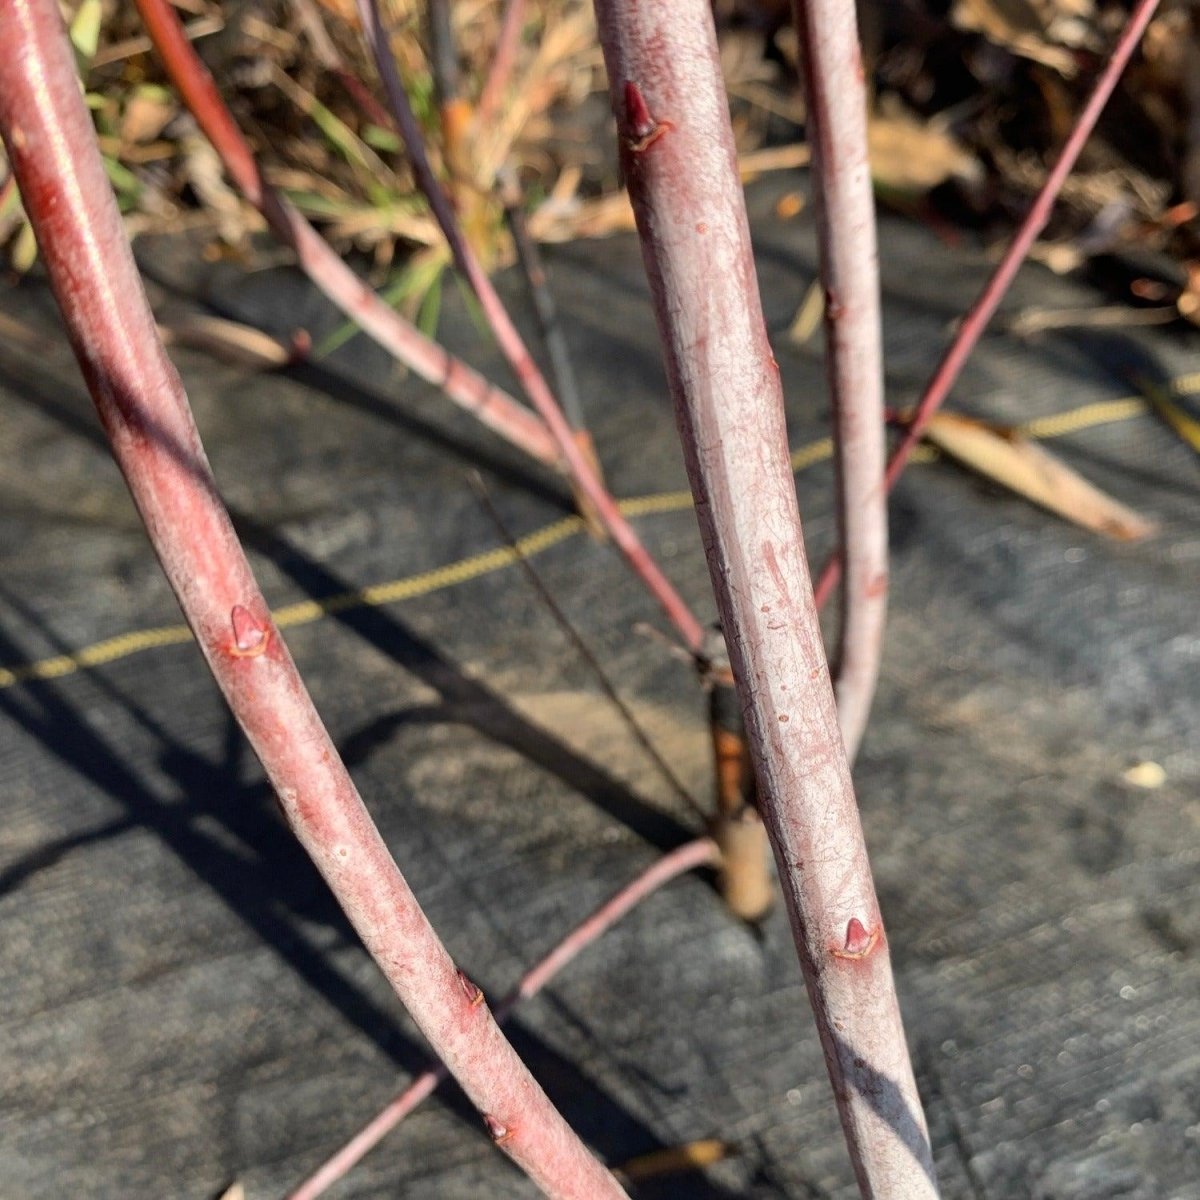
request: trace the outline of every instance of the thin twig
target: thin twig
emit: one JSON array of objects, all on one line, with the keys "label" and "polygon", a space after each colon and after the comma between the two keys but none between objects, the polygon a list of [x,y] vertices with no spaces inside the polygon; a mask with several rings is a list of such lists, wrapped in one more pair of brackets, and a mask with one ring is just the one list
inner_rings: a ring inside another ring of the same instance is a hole
[{"label": "thin twig", "polygon": [[465,208],[480,198],[471,185],[468,137],[472,108],[461,93],[461,74],[453,30],[450,0],[427,0],[430,52],[429,58],[439,110],[444,159],[459,206]]},{"label": "thin twig", "polygon": [[485,271],[463,234],[447,196],[431,167],[419,127],[384,33],[377,0],[356,0],[364,35],[384,85],[396,124],[408,151],[414,175],[447,239],[458,267],[468,281],[505,356],[553,438],[572,479],[636,574],[640,577],[691,650],[699,650],[704,629],[655,562],[613,500],[572,431],[558,403],[525,346]]},{"label": "thin twig", "polygon": [[526,0],[507,0],[489,71],[484,83],[476,108],[476,121],[481,126],[486,126],[495,116],[508,85],[516,59],[526,10]]},{"label": "thin twig", "polygon": [[348,268],[294,207],[265,181],[249,147],[220,96],[213,79],[186,38],[170,0],[137,0],[139,11],[166,70],[186,104],[222,160],[231,179],[248,201],[260,211],[278,238],[295,251],[301,269],[326,296],[386,350],[506,440],[543,463],[557,465],[561,458],[541,419],[423,334],[388,306]]},{"label": "thin twig", "polygon": [[707,820],[707,815],[657,749],[635,715],[616,690],[604,667],[562,609],[508,527],[492,499],[480,474],[473,470],[467,476],[481,504],[503,541],[514,554],[517,562],[530,585],[554,620],[589,669],[635,739],[675,794],[702,820]]},{"label": "thin twig", "polygon": [[[526,973],[495,1010],[496,1021],[503,1024],[519,1003],[536,995],[564,967],[645,898],[681,874],[697,868],[717,865],[719,853],[712,839],[705,837],[688,843],[663,856],[613,896]],[[429,1067],[363,1127],[359,1132],[288,1196],[286,1200],[314,1200],[350,1171],[377,1144],[436,1089],[448,1074],[441,1063]]]},{"label": "thin twig", "polygon": [[577,433],[587,428],[578,387],[566,340],[558,315],[557,305],[549,285],[540,251],[535,240],[530,237],[523,207],[520,186],[512,168],[504,168],[499,181],[505,215],[519,263],[528,287],[541,338],[548,354],[556,392],[568,422]]},{"label": "thin twig", "polygon": [[[912,421],[888,460],[885,479],[888,492],[894,487],[919,440],[930,417],[945,400],[1037,238],[1047,222],[1058,195],[1159,4],[1159,0],[1138,0],[1111,54],[1056,161],[1005,254],[960,325],[957,334],[943,356],[916,407]],[[842,567],[841,554],[836,554],[825,564],[815,589],[819,607],[828,599],[840,576]]]},{"label": "thin twig", "polygon": [[[152,40],[142,34],[98,49],[90,64],[94,70],[149,51],[153,48]],[[184,26],[184,32],[189,41],[196,40],[221,32],[225,27],[224,18],[218,15],[198,18]]]},{"label": "thin twig", "polygon": [[343,66],[342,57],[327,30],[316,0],[290,0],[291,6],[295,11],[311,51],[317,62],[324,71],[335,71]]},{"label": "thin twig", "polygon": [[427,0],[431,72],[439,104],[445,106],[458,100],[460,93],[460,72],[457,52],[453,35],[449,0]]}]

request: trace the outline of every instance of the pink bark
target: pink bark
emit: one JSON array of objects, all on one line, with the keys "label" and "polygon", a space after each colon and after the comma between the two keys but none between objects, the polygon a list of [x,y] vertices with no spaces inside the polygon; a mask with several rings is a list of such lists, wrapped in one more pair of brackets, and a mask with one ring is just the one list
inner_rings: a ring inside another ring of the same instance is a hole
[{"label": "pink bark", "polygon": [[628,186],[635,210],[702,535],[751,742],[761,810],[772,842],[795,939],[854,1166],[865,1197],[928,1197],[936,1195],[928,1138],[904,1039],[885,937],[872,881],[813,601],[788,453],[779,374],[766,338],[710,6],[705,0],[659,5],[630,0],[597,0],[597,12]]},{"label": "pink bark", "polygon": [[277,237],[295,251],[301,269],[330,300],[393,356],[505,439],[539,461],[555,466],[561,461],[558,449],[538,417],[420,332],[386,304],[342,262],[301,214],[263,179],[251,151],[224,104],[212,78],[183,32],[182,25],[168,0],[136,0],[142,19],[167,71],[189,109],[216,150],[236,187],[262,214]]},{"label": "pink bark", "polygon": [[[1062,186],[1066,180],[1158,6],[1160,0],[1139,0],[1124,28],[1068,138],[1031,207],[1002,258],[962,322],[923,393],[901,441],[888,459],[885,478],[888,492],[894,487],[929,421],[949,393],[1041,231],[1045,227]],[[816,587],[817,605],[823,604],[836,585],[843,568],[841,555],[834,555],[823,568]]]},{"label": "pink bark", "polygon": [[491,65],[479,97],[476,113],[476,121],[482,126],[494,119],[509,83],[516,60],[527,5],[525,0],[506,0],[504,11]]},{"label": "pink bark", "polygon": [[883,482],[885,443],[878,268],[872,185],[867,145],[866,96],[853,0],[793,0],[807,110],[806,131],[811,152],[822,279],[826,295],[826,359],[834,423],[838,518],[844,571],[842,616],[834,668],[834,687],[847,755],[853,763],[867,723],[878,677],[887,607],[888,567],[887,497]]},{"label": "pink bark", "polygon": [[461,230],[450,203],[430,165],[421,134],[384,34],[376,0],[356,0],[366,39],[376,63],[397,124],[408,151],[416,179],[446,237],[458,267],[466,277],[501,348],[523,388],[551,434],[569,474],[622,554],[673,624],[689,650],[698,651],[704,629],[646,550],[604,485],[523,342],[489,278]]},{"label": "pink bark", "polygon": [[549,1196],[584,1200],[625,1194],[566,1125],[500,1032],[477,991],[457,969],[426,919],[361,801],[306,691],[265,603],[221,502],[178,377],[162,348],[101,161],[56,0],[5,0],[0,9],[0,129],[73,345],[101,419],[159,559],[214,676],[273,784],[285,817],[418,1026],[482,1113],[493,1136]]},{"label": "pink bark", "polygon": [[[597,910],[525,974],[495,1011],[496,1020],[503,1024],[519,1003],[536,995],[560,971],[646,897],[684,872],[704,866],[716,865],[719,855],[716,845],[710,838],[700,838],[662,856]],[[448,1074],[441,1063],[424,1071],[321,1167],[288,1196],[287,1200],[314,1200],[345,1175],[396,1126],[431,1094]]]}]

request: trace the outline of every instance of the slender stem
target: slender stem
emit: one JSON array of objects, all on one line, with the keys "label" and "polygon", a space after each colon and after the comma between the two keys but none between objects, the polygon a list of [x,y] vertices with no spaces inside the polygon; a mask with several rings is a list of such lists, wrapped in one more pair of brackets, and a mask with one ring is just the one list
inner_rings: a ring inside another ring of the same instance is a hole
[{"label": "slender stem", "polygon": [[[1157,8],[1160,0],[1138,0],[1069,136],[1032,205],[1001,260],[963,320],[919,400],[905,434],[888,459],[885,480],[889,493],[902,473],[930,418],[945,400],[1041,231],[1046,225],[1058,195]],[[827,562],[820,575],[816,591],[818,604],[822,604],[836,585],[842,569],[841,555],[835,555]]]},{"label": "slender stem", "polygon": [[481,503],[501,538],[513,553],[526,579],[561,631],[587,666],[634,739],[677,797],[698,816],[704,819],[704,812],[659,751],[633,712],[621,697],[604,667],[555,598],[501,516],[478,472],[469,477]]},{"label": "slender stem", "polygon": [[794,937],[855,1171],[864,1196],[924,1198],[936,1196],[930,1148],[904,1036],[891,968],[814,607],[787,444],[780,379],[765,330],[709,0],[679,0],[668,6],[633,0],[597,0],[596,9],[617,123],[624,175],[632,199],[700,526],[751,746],[759,805],[773,848]]},{"label": "slender stem", "polygon": [[136,0],[142,19],[167,71],[189,109],[220,156],[229,175],[250,204],[259,210],[278,238],[295,251],[302,270],[326,296],[386,350],[498,434],[540,462],[556,466],[561,458],[541,419],[420,332],[389,307],[348,268],[300,214],[264,180],[249,147],[224,104],[212,78],[188,40],[169,0]]},{"label": "slender stem", "polygon": [[460,72],[456,47],[454,41],[449,0],[427,0],[431,71],[439,103],[443,107],[458,100],[460,92]]},{"label": "slender stem", "polygon": [[57,302],[99,415],[159,559],[209,667],[275,789],[284,815],[373,957],[429,1042],[478,1107],[492,1136],[548,1196],[574,1200],[625,1196],[623,1190],[566,1125],[502,1034],[476,989],[456,968],[393,860],[324,728],[270,613],[219,497],[182,385],[162,347],[98,150],[56,0],[7,0],[0,8],[0,128]]},{"label": "slender stem", "polygon": [[815,205],[825,299],[826,359],[832,405],[840,544],[846,566],[834,683],[840,723],[849,759],[853,762],[865,731],[878,676],[886,617],[888,578],[887,496],[882,482],[886,452],[877,248],[871,175],[867,147],[866,100],[854,0],[792,0],[806,97],[808,143],[812,152]]},{"label": "slender stem", "polygon": [[[495,1010],[496,1020],[503,1024],[520,1002],[533,997],[585,948],[597,940],[619,920],[653,892],[680,875],[697,868],[716,865],[720,855],[712,838],[699,838],[663,856],[613,896],[529,970]],[[349,1172],[375,1146],[438,1087],[448,1074],[441,1063],[430,1066],[363,1127],[358,1133],[290,1194],[286,1200],[314,1200]]]},{"label": "slender stem", "polygon": [[356,0],[365,36],[386,91],[395,121],[408,150],[414,175],[448,241],[456,263],[474,291],[500,347],[556,443],[569,474],[622,554],[659,604],[690,650],[698,650],[703,637],[703,628],[647,551],[599,478],[511,320],[485,271],[462,233],[448,198],[430,166],[421,133],[383,31],[377,0]]},{"label": "slender stem", "polygon": [[485,126],[494,118],[506,91],[515,63],[526,11],[526,0],[506,0],[505,7],[490,69],[483,86],[476,108],[476,118],[479,126]]},{"label": "slender stem", "polygon": [[471,186],[468,135],[472,114],[470,105],[461,95],[461,78],[451,16],[450,0],[427,0],[427,13],[429,30],[430,64],[438,101],[444,159],[460,206],[480,198]]},{"label": "slender stem", "polygon": [[500,187],[505,216],[513,241],[519,264],[525,277],[542,341],[548,354],[556,391],[569,424],[577,434],[587,428],[583,408],[565,336],[559,318],[557,305],[549,285],[540,251],[535,240],[530,237],[522,202],[521,190],[515,172],[507,168],[501,172]]}]

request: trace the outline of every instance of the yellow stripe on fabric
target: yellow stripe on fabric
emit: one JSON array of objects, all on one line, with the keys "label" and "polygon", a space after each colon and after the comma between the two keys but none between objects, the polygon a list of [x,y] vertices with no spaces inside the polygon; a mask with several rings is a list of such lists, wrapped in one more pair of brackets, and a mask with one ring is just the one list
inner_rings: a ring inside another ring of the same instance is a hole
[{"label": "yellow stripe on fabric", "polygon": [[[586,525],[578,516],[567,516],[520,538],[514,547],[497,547],[418,574],[321,599],[301,601],[273,611],[273,617],[279,628],[297,628],[352,609],[379,607],[432,594],[508,568],[522,556],[534,556],[585,531]],[[0,691],[31,681],[56,679],[147,651],[190,642],[193,636],[186,625],[176,624],[125,633],[69,653],[0,669]],[[1094,403],[1020,425],[1019,432],[1036,439],[1055,438],[1104,424],[1126,421],[1150,411],[1146,399],[1130,397]],[[625,517],[635,518],[691,509],[693,499],[688,491],[675,491],[624,499],[618,504]],[[792,470],[799,473],[833,456],[832,439],[821,438],[796,449],[791,456]],[[1167,386],[1175,396],[1200,393],[1200,372],[1178,377]],[[929,447],[918,447],[912,462],[928,462],[938,457]]]}]

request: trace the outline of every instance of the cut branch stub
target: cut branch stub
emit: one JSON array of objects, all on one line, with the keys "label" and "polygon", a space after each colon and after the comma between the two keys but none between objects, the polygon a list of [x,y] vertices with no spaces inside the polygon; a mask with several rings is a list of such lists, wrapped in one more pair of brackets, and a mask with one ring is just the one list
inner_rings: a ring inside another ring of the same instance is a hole
[{"label": "cut branch stub", "polygon": [[930,1149],[909,1058],[812,595],[789,459],[778,369],[767,343],[710,7],[706,0],[680,0],[666,7],[628,0],[597,0],[596,6],[626,178],[636,216],[700,527],[751,745],[761,815],[766,823],[847,1140],[863,1195],[911,1199],[936,1196]]},{"label": "cut branch stub", "polygon": [[774,902],[774,889],[769,867],[769,845],[764,827],[757,810],[755,780],[741,707],[723,645],[708,667],[710,725],[714,755],[716,787],[716,811],[711,822],[711,833],[721,851],[720,886],[723,897],[733,915],[747,921],[760,921]]}]

